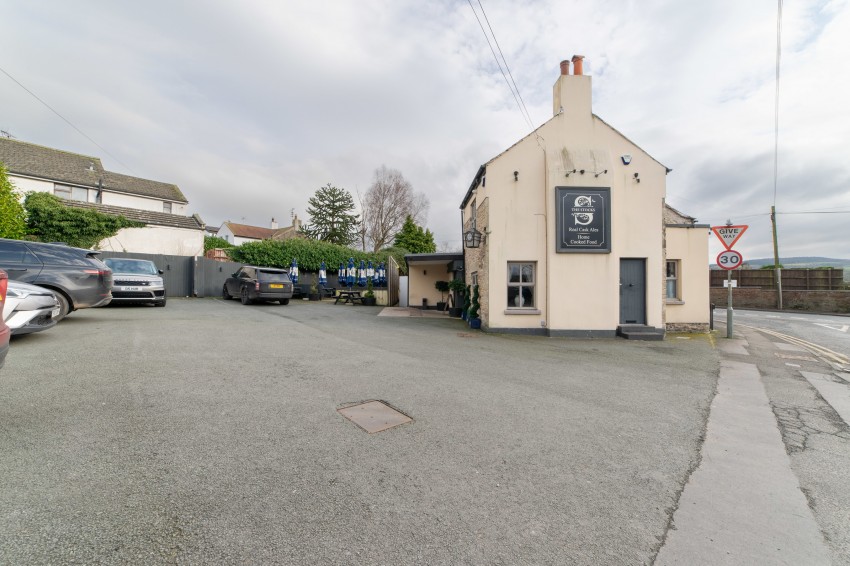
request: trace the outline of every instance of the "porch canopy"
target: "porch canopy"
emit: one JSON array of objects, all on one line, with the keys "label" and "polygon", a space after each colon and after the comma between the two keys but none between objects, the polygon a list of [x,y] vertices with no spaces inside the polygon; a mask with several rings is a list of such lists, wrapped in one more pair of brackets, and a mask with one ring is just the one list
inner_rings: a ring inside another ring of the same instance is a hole
[{"label": "porch canopy", "polygon": [[437,281],[450,281],[454,279],[464,279],[463,252],[449,252],[445,253],[434,253],[412,254],[404,255],[408,273],[408,304],[412,306],[433,307],[439,302],[447,300],[447,296],[436,289],[435,285]]}]

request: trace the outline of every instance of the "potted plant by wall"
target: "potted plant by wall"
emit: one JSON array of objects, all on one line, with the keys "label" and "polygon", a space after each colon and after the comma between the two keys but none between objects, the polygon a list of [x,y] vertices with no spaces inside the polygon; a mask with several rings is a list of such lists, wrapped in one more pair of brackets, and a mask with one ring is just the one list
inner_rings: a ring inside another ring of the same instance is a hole
[{"label": "potted plant by wall", "polygon": [[461,316],[463,320],[468,320],[468,316],[469,310],[471,306],[471,289],[470,285],[466,285],[465,288],[463,297],[464,299]]},{"label": "potted plant by wall", "polygon": [[446,309],[447,304],[445,300],[445,293],[449,291],[449,283],[446,281],[435,281],[435,288],[441,292],[441,301],[437,303],[437,310],[442,311]]},{"label": "potted plant by wall", "polygon": [[372,278],[368,278],[367,281],[366,291],[364,294],[362,303],[366,306],[376,306],[376,298],[374,293],[373,288]]},{"label": "potted plant by wall", "polygon": [[465,296],[466,286],[463,280],[459,279],[454,279],[448,283],[449,289],[453,294],[453,306],[449,312],[450,316],[455,317],[460,317],[464,309],[462,305],[465,301]]},{"label": "potted plant by wall", "polygon": [[311,280],[308,297],[310,301],[319,301],[321,298],[321,294],[320,296],[318,286],[317,279],[317,275],[313,272]]},{"label": "potted plant by wall", "polygon": [[480,309],[478,285],[473,285],[471,304],[468,316],[469,318],[469,326],[473,329],[481,329]]}]

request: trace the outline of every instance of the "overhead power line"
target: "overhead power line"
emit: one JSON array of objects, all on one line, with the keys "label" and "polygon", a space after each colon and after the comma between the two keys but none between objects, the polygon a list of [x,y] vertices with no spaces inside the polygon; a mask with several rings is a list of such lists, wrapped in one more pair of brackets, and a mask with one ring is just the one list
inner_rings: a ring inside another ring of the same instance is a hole
[{"label": "overhead power line", "polygon": [[[478,22],[482,32],[488,44],[501,73],[524,119],[533,131],[534,125],[526,108],[519,94],[519,90],[516,86],[515,81],[512,86],[513,77],[509,80],[505,72],[506,68],[508,74],[511,74],[507,63],[503,56],[500,62],[492,43],[473,5],[471,0],[467,0],[470,7]],[[493,41],[498,45],[496,38],[488,19],[487,24],[493,37]],[[486,21],[487,18],[480,0],[477,0]],[[501,67],[503,60],[505,69]],[[501,49],[499,46],[499,51],[501,54]]]},{"label": "overhead power line", "polygon": [[789,215],[790,214],[850,214],[850,210],[831,210],[829,211],[812,211],[790,212],[777,212],[777,214]]},{"label": "overhead power line", "polygon": [[96,146],[102,151],[131,172],[136,174],[132,169],[98,143],[92,138],[75,125],[19,81],[4,69],[0,66],[0,71],[25,91],[37,100],[89,141]]}]

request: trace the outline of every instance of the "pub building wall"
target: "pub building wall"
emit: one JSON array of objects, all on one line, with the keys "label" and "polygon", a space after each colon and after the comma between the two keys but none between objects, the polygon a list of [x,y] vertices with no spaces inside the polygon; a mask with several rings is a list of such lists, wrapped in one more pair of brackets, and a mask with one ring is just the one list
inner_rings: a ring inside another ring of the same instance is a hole
[{"label": "pub building wall", "polygon": [[[590,112],[590,76],[560,76],[555,95],[561,95],[564,110],[531,134],[486,164],[486,188],[489,199],[489,217],[486,253],[490,266],[488,281],[490,303],[488,326],[494,329],[537,330],[547,327],[552,334],[562,330],[613,332],[619,324],[619,275],[621,258],[642,258],[646,260],[646,298],[647,324],[663,328],[664,292],[663,279],[657,275],[664,271],[662,211],[667,169]],[[556,187],[610,188],[611,212],[611,253],[556,253]],[[534,309],[512,309],[507,306],[507,262],[535,262],[536,280]],[[631,155],[630,165],[623,165],[621,155]]]},{"label": "pub building wall", "polygon": [[[702,331],[707,330],[710,319],[710,299],[709,286],[703,283],[709,279],[709,267],[707,261],[698,261],[698,258],[708,258],[708,241],[711,236],[709,231],[705,225],[696,225],[692,228],[666,227],[666,255],[668,260],[678,260],[680,268],[679,275],[679,300],[667,300],[665,288],[664,299],[666,303],[666,328],[671,331],[692,330],[699,327]],[[666,284],[666,267],[663,276]]]}]

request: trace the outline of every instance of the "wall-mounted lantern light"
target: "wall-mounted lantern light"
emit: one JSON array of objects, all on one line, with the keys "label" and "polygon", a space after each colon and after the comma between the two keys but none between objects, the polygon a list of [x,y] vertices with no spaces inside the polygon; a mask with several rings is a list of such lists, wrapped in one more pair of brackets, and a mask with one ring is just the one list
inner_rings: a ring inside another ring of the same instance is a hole
[{"label": "wall-mounted lantern light", "polygon": [[464,243],[467,248],[479,248],[481,244],[483,235],[479,230],[472,229],[464,233]]},{"label": "wall-mounted lantern light", "polygon": [[519,173],[518,171],[514,171],[513,173],[515,181],[518,181],[518,177]]}]

